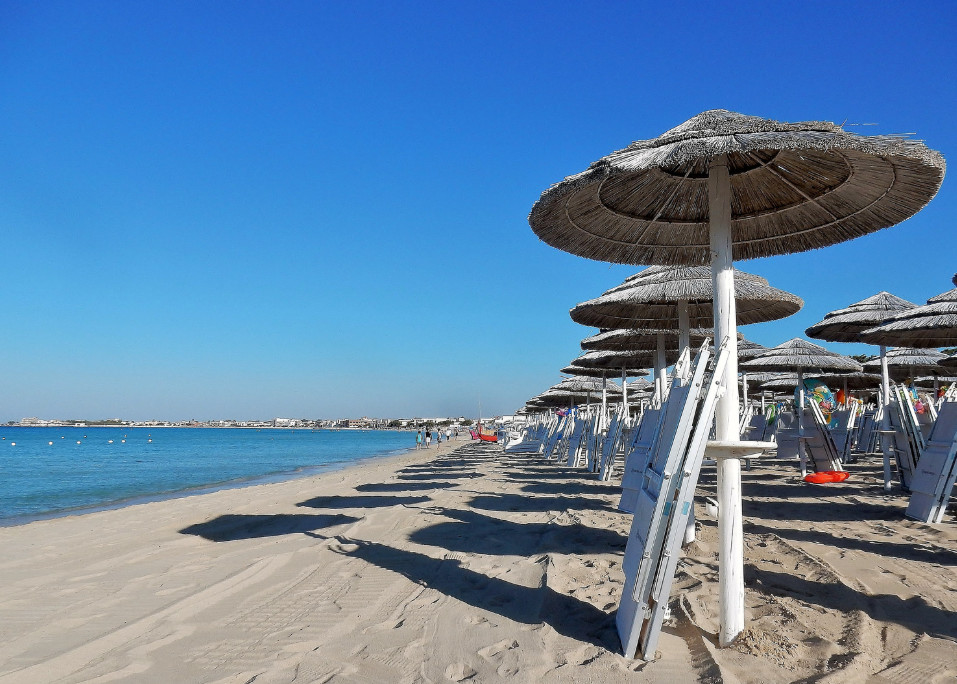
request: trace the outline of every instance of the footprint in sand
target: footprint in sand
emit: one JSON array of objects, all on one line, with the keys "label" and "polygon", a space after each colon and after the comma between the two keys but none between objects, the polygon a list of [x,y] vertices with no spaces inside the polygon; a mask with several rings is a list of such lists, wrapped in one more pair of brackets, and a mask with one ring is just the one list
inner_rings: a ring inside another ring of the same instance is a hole
[{"label": "footprint in sand", "polygon": [[455,663],[448,666],[445,673],[447,678],[452,681],[457,682],[464,681],[476,675],[478,673],[474,669],[464,663]]},{"label": "footprint in sand", "polygon": [[485,648],[479,650],[478,654],[486,660],[491,661],[502,654],[512,649],[518,648],[519,645],[517,641],[513,639],[506,639]]}]

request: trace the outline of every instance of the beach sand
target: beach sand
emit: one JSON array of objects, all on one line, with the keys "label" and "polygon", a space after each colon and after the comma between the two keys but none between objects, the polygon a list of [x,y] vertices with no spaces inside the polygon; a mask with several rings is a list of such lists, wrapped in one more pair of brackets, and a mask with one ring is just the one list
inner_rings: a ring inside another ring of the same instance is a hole
[{"label": "beach sand", "polygon": [[0,529],[0,682],[278,683],[283,682],[791,682],[951,682],[957,675],[957,522],[951,513],[936,527],[903,519],[906,497],[882,492],[878,459],[850,466],[854,476],[844,485],[814,486],[800,483],[793,464],[767,463],[744,473],[747,631],[728,649],[716,648],[717,526],[701,504],[714,490],[714,468],[703,471],[697,501],[698,537],[680,564],[656,662],[622,658],[613,620],[623,581],[620,565],[631,517],[616,511],[619,486],[598,482],[592,475],[524,456],[505,456],[497,446],[455,442],[317,476],[281,483],[255,486]]}]

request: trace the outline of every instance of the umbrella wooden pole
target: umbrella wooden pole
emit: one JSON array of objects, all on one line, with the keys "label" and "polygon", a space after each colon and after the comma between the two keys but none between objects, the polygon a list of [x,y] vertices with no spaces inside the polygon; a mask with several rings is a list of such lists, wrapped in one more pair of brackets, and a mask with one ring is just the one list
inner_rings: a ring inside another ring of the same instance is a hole
[{"label": "umbrella wooden pole", "polygon": [[804,415],[803,411],[805,402],[805,397],[803,377],[803,369],[798,368],[798,406],[797,410],[798,420],[798,450],[802,475],[802,478],[807,475],[807,457],[804,438]]},{"label": "umbrella wooden pole", "polygon": [[604,417],[606,411],[607,403],[607,387],[606,374],[604,370],[602,372],[602,398],[601,413]]},{"label": "umbrella wooden pole", "polygon": [[885,442],[891,438],[888,432],[890,430],[889,401],[890,397],[889,374],[886,355],[886,345],[880,345],[881,375],[882,426],[883,434],[880,435],[882,451],[883,451],[883,464],[884,486],[885,491],[890,491],[892,487],[891,478],[890,449],[887,447]]},{"label": "umbrella wooden pole", "polygon": [[678,320],[679,328],[679,353],[683,352],[683,350],[690,347],[690,326],[689,303],[686,301],[680,301],[677,305]]},{"label": "umbrella wooden pole", "polygon": [[[737,342],[732,253],[730,178],[725,154],[711,159],[708,183],[710,230],[711,264],[714,295],[715,350],[726,344],[729,357],[721,383],[726,392],[717,401],[715,417],[715,436],[718,441],[739,442],[738,426]],[[717,460],[717,478],[719,549],[719,646],[728,646],[744,629],[743,531],[741,499],[741,464],[738,458],[723,458]]]},{"label": "umbrella wooden pole", "polygon": [[628,400],[627,389],[626,372],[626,368],[624,365],[622,368],[622,385],[623,395],[622,399],[623,407],[623,411],[626,421],[628,417]]},{"label": "umbrella wooden pole", "polygon": [[659,400],[663,403],[666,399],[667,373],[667,369],[665,351],[665,341],[663,333],[657,333],[657,345],[655,361],[656,383],[659,393]]}]

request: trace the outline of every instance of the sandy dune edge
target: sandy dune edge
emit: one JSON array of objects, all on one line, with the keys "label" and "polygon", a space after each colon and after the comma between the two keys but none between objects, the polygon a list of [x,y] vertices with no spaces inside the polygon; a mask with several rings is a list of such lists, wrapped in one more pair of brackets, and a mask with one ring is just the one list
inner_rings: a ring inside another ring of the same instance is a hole
[{"label": "sandy dune edge", "polygon": [[[320,476],[0,529],[0,682],[475,682],[794,681],[951,682],[957,674],[957,542],[953,517],[936,528],[903,520],[904,498],[881,492],[875,463],[858,466],[852,484],[831,488],[802,485],[788,465],[772,465],[745,472],[748,632],[731,649],[715,649],[716,526],[699,505],[699,538],[680,565],[669,624],[653,664],[621,658],[613,618],[623,580],[619,566],[630,519],[616,510],[618,487],[597,482],[590,475],[525,457],[505,457],[493,446],[456,443]],[[700,494],[713,490],[713,472],[703,473]]]}]

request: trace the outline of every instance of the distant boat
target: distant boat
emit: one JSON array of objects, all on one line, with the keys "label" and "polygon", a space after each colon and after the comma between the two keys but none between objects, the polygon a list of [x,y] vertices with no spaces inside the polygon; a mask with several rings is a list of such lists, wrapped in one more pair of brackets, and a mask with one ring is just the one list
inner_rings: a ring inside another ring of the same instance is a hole
[{"label": "distant boat", "polygon": [[478,427],[478,440],[486,442],[498,442],[498,436],[496,431],[484,427],[479,422]]}]

